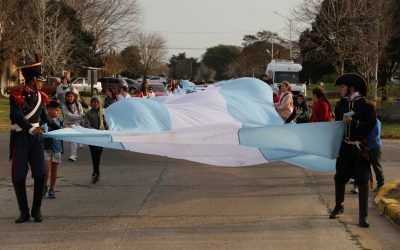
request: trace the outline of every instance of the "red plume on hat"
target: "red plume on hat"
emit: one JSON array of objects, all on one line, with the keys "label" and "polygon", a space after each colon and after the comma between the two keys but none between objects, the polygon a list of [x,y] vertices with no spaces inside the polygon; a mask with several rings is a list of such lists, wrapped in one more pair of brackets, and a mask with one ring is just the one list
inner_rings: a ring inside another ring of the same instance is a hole
[{"label": "red plume on hat", "polygon": [[39,54],[35,53],[34,55],[36,64],[37,63],[40,63],[41,62],[41,58]]}]

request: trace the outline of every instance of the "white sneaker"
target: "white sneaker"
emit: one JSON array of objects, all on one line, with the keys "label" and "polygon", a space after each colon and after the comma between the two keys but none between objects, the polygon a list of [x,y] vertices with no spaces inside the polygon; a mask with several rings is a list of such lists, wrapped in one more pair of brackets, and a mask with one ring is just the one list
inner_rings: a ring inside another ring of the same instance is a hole
[{"label": "white sneaker", "polygon": [[75,155],[71,155],[69,159],[70,161],[75,162],[76,162],[77,158],[77,156]]}]

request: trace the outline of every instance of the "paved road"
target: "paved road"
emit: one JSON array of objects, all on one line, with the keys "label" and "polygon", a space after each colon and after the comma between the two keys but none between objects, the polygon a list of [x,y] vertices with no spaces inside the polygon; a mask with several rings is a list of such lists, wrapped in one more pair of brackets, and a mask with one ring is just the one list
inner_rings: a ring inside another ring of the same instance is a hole
[{"label": "paved road", "polygon": [[[281,163],[243,168],[216,168],[188,162],[120,151],[106,150],[103,158],[102,171],[103,179],[96,186],[90,183],[91,168],[87,148],[79,149],[79,163],[64,162],[60,170],[57,189],[57,198],[53,200],[45,199],[43,206],[44,222],[40,224],[30,223],[19,225],[13,223],[17,206],[9,177],[9,164],[6,160],[8,137],[0,134],[0,205],[0,249],[192,249],[400,249],[400,230],[380,215],[370,198],[370,220],[372,227],[368,229],[357,228],[358,217],[356,196],[348,194],[346,198],[346,211],[341,220],[327,220],[328,212],[334,205],[334,195],[332,174],[319,174]],[[400,176],[400,157],[399,153],[400,141],[385,141],[384,156],[384,166],[388,180]]]}]

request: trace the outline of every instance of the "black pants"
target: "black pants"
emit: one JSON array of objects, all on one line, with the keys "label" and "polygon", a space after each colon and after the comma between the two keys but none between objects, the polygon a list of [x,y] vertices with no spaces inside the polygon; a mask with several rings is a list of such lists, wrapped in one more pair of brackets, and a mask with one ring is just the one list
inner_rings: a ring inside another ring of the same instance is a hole
[{"label": "black pants", "polygon": [[93,146],[89,145],[89,147],[92,159],[93,169],[93,173],[95,173],[99,174],[100,172],[99,168],[100,164],[100,159],[102,154],[103,148],[104,147]]},{"label": "black pants", "polygon": [[12,181],[21,181],[26,179],[28,172],[30,166],[33,179],[34,177],[39,179],[44,178],[45,174],[44,152],[43,145],[43,135],[31,135],[26,132],[12,132],[10,140],[11,142],[10,146],[12,162],[12,166],[11,171]]},{"label": "black pants", "polygon": [[335,181],[338,183],[347,183],[351,177],[355,180],[355,184],[358,186],[364,185],[368,183],[370,178],[370,164],[369,160],[360,155],[358,148],[354,145],[350,145],[345,143],[343,143],[340,150],[339,155],[337,159],[336,166],[336,170]]},{"label": "black pants", "polygon": [[376,177],[377,183],[378,186],[382,186],[384,183],[384,176],[382,167],[380,162],[381,156],[381,149],[380,147],[378,148],[371,148],[370,151],[369,156],[370,162],[372,166]]}]

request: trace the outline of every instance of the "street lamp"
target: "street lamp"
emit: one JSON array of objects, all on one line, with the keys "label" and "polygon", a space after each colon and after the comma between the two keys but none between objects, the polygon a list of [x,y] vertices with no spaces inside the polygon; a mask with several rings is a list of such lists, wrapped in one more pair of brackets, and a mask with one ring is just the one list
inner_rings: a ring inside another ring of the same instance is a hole
[{"label": "street lamp", "polygon": [[290,57],[291,61],[293,59],[292,48],[292,23],[293,19],[287,18],[289,17],[284,16],[276,11],[272,12],[275,14],[276,14],[289,21],[290,25],[290,38],[289,42],[290,52]]}]

